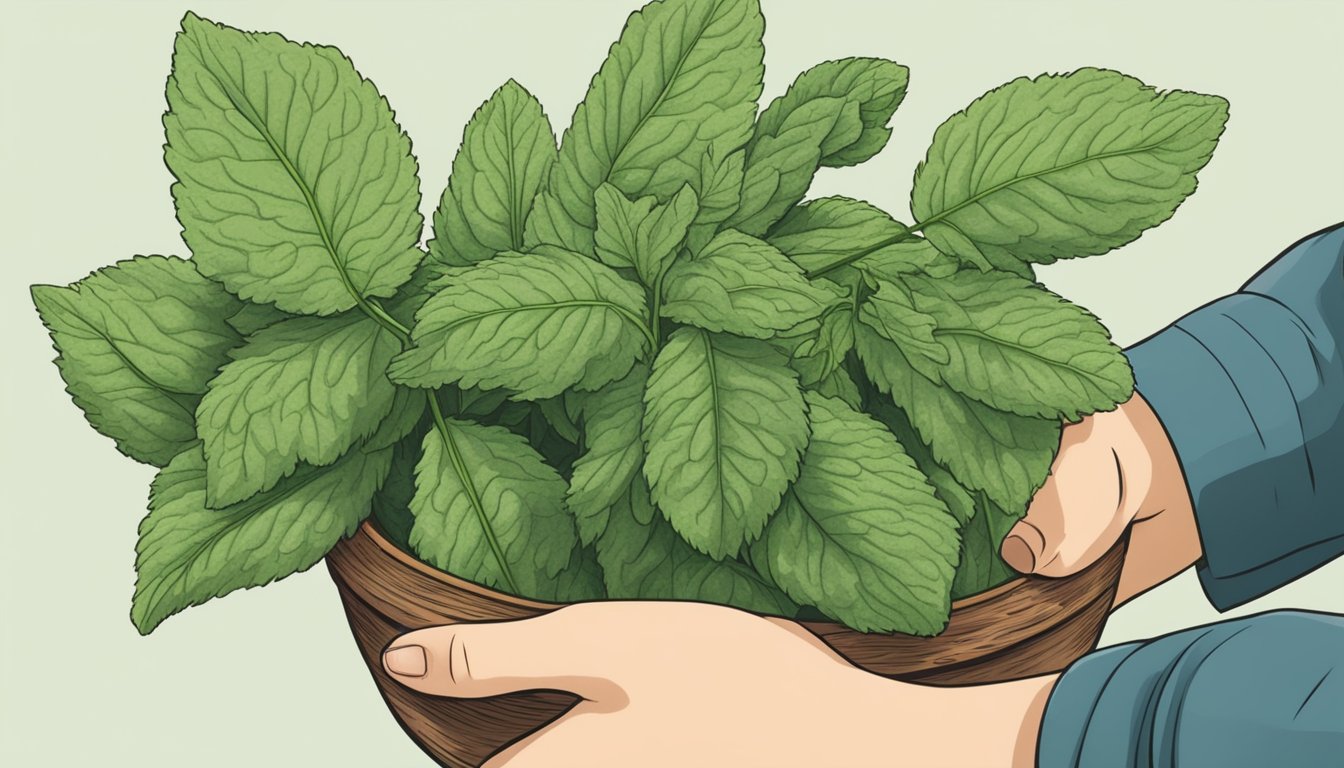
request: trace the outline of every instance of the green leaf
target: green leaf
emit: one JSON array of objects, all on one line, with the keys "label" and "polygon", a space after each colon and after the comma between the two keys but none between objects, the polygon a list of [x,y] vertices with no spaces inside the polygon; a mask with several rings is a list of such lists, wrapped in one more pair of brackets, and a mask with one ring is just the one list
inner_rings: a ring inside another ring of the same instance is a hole
[{"label": "green leaf", "polygon": [[857,385],[843,366],[835,368],[810,387],[812,390],[820,394],[838,399],[857,410],[862,410],[862,397]]},{"label": "green leaf", "polygon": [[1018,518],[1005,512],[983,498],[982,507],[962,530],[962,546],[959,566],[951,588],[952,599],[956,600],[986,591],[1018,576],[1016,572],[1002,560],[999,550],[1001,542]]},{"label": "green leaf", "polygon": [[809,436],[803,401],[795,374],[787,368],[783,355],[763,342],[711,334],[697,329],[681,328],[673,333],[657,357],[646,388],[643,434],[647,448],[644,472],[652,488],[653,499],[679,533],[697,549],[719,559],[737,554],[744,544],[758,536],[789,483],[797,477],[799,458]]},{"label": "green leaf", "polygon": [[228,325],[243,336],[247,336],[279,321],[292,318],[291,314],[283,312],[268,304],[244,303],[239,311],[227,318]]},{"label": "green leaf", "polygon": [[900,632],[933,636],[945,627],[950,611],[949,591],[959,548],[956,521],[894,436],[877,421],[838,400],[810,392],[805,394],[812,432],[798,478],[751,551],[753,563],[764,563],[772,579],[795,601],[812,606],[862,632]]},{"label": "green leaf", "polygon": [[767,240],[810,274],[815,274],[834,264],[872,258],[882,244],[909,232],[907,227],[891,218],[887,213],[868,203],[850,198],[836,196],[812,200],[793,207],[770,231]]},{"label": "green leaf", "polygon": [[800,74],[784,95],[773,101],[760,117],[756,132],[757,136],[773,134],[791,114],[810,101],[821,98],[836,97],[857,103],[862,130],[856,138],[839,146],[828,146],[820,161],[823,166],[840,167],[860,163],[872,157],[884,147],[891,134],[886,125],[905,96],[908,83],[908,68],[890,61],[876,58],[854,57],[819,64]]},{"label": "green leaf", "polygon": [[216,284],[199,275],[189,262],[169,256],[136,257],[98,271],[69,287],[35,285],[31,296],[59,354],[55,361],[69,393],[95,430],[113,439],[121,453],[144,463],[162,467],[196,439],[193,413],[208,382],[227,359],[226,351],[240,342],[240,335],[226,322],[243,306]]},{"label": "green leaf", "polygon": [[394,445],[411,433],[416,426],[422,422],[427,404],[427,393],[422,390],[395,386],[395,392],[391,407],[375,432],[366,439],[364,444],[365,450],[375,450]]},{"label": "green leaf", "polygon": [[902,410],[885,398],[877,399],[867,405],[870,414],[890,430],[934,488],[937,495],[957,520],[963,526],[976,515],[976,502],[968,491],[940,464],[936,461],[930,448],[925,444]]},{"label": "green leaf", "polygon": [[906,412],[923,441],[929,444],[937,461],[947,466],[961,484],[983,491],[1006,510],[1021,510],[1046,479],[1059,443],[1060,423],[1052,419],[1039,419],[998,411],[933,382],[916,372],[899,348],[862,323],[856,327],[856,351],[873,382]]},{"label": "green leaf", "polygon": [[945,279],[957,272],[960,266],[956,260],[941,253],[925,239],[911,236],[909,239],[882,248],[856,262],[855,266],[870,284],[881,280],[897,283],[903,282],[907,275],[921,274],[938,279]]},{"label": "green leaf", "polygon": [[581,542],[591,544],[605,527],[608,510],[620,497],[639,470],[643,455],[641,434],[644,411],[643,397],[649,373],[647,366],[637,365],[627,376],[597,391],[582,395],[582,413],[585,453],[575,462],[566,503],[576,518]]},{"label": "green leaf", "polygon": [[813,176],[829,149],[838,149],[852,144],[863,132],[859,103],[841,98],[828,97],[808,100],[779,121],[773,130],[765,130],[759,126],[747,151],[741,201],[737,210],[727,219],[724,225],[753,235],[762,235],[803,197],[812,182]]},{"label": "green leaf", "polygon": [[841,364],[853,345],[853,320],[854,304],[851,298],[845,297],[829,305],[815,321],[805,322],[789,333],[800,331],[804,334],[789,351],[791,365],[800,375],[800,381],[806,386],[811,386],[829,377]]},{"label": "green leaf", "polygon": [[592,255],[595,220],[593,192],[607,181],[632,198],[650,195],[665,201],[687,183],[699,183],[701,158],[711,148],[720,158],[741,147],[750,137],[763,75],[761,38],[764,25],[757,0],[666,0],[649,4],[629,17],[619,41],[613,45],[562,139],[559,158],[527,224],[527,244],[548,243]]},{"label": "green leaf", "polygon": [[1011,269],[1014,262],[1049,263],[1061,258],[1100,254],[1136,239],[1141,232],[1166,220],[1196,187],[1195,173],[1208,162],[1229,114],[1223,98],[1181,91],[1159,92],[1137,80],[1114,71],[1085,68],[1069,74],[1016,79],[986,94],[938,128],[926,159],[916,170],[911,207],[927,238],[941,250],[983,268]]},{"label": "green leaf", "polygon": [[423,422],[416,430],[394,446],[390,468],[386,480],[371,499],[371,510],[373,519],[386,538],[404,551],[411,552],[410,535],[415,520],[409,508],[415,493],[415,470],[421,455],[423,438],[430,425]]},{"label": "green leaf", "polygon": [[652,287],[666,269],[686,236],[688,227],[698,211],[696,194],[689,185],[683,186],[666,205],[659,205],[651,195],[632,202],[610,183],[599,186],[595,194],[597,225],[595,244],[597,256],[611,267],[634,267],[644,283]]},{"label": "green leaf", "polygon": [[149,515],[141,522],[136,564],[138,575],[130,616],[141,634],[147,634],[171,614],[241,588],[260,586],[310,568],[368,515],[370,498],[388,471],[392,450],[369,453],[354,449],[328,467],[303,466],[270,491],[222,508],[209,508],[206,499],[206,466],[199,444],[180,453],[158,475],[152,485]]},{"label": "green leaf", "polygon": [[196,412],[199,435],[203,439],[208,473],[208,501],[211,506],[226,506],[268,489],[302,462],[321,466],[333,462],[355,442],[373,434],[393,406],[395,388],[385,375],[387,365],[399,348],[398,338],[362,313],[354,312],[332,318],[299,317],[272,325],[254,334],[245,345],[229,353],[232,360],[211,383]]},{"label": "green leaf", "polygon": [[543,246],[534,254],[506,253],[453,276],[419,311],[412,335],[415,346],[395,359],[389,373],[398,383],[431,388],[455,382],[464,387],[507,388],[524,400],[552,397],[569,388],[592,390],[625,375],[652,340],[647,326],[647,304],[640,288],[608,268],[577,254]]},{"label": "green leaf", "polygon": [[567,398],[571,399],[576,395],[563,395],[538,401],[536,406],[551,432],[570,444],[577,444],[580,440],[579,428],[571,416],[565,402]]},{"label": "green leaf", "polygon": [[905,358],[918,372],[935,381],[950,359],[949,352],[936,335],[937,326],[934,317],[918,310],[903,288],[892,283],[878,282],[878,291],[864,303],[858,312],[861,321],[898,347]]},{"label": "green leaf", "polygon": [[676,262],[667,274],[663,316],[679,322],[695,325],[707,330],[765,339],[819,314],[830,296],[807,281],[798,267],[764,241],[731,230],[718,234],[693,260]]},{"label": "green leaf", "polygon": [[[1134,388],[1133,373],[1126,357],[1110,340],[1108,331],[1093,315],[1030,281],[1005,273],[962,270],[949,279],[937,280],[916,276],[907,280],[917,307],[937,322],[932,334],[951,356],[950,362],[938,372],[947,385],[997,409],[1028,416],[1077,420],[1084,414],[1109,409],[1129,398]],[[892,293],[883,289],[875,299]]]},{"label": "green leaf", "polygon": [[453,162],[451,176],[434,217],[434,238],[428,243],[433,260],[445,265],[466,266],[495,257],[500,252],[522,250],[524,226],[536,196],[557,155],[554,133],[539,101],[511,78],[478,109],[465,128],[462,143]]},{"label": "green leaf", "polygon": [[443,428],[425,434],[422,457],[416,469],[416,493],[410,505],[415,519],[410,541],[418,556],[436,567],[477,583],[527,596],[545,594],[546,586],[569,562],[572,551],[578,544],[573,523],[562,506],[566,483],[523,438],[501,427],[447,419]]},{"label": "green leaf", "polygon": [[329,315],[354,307],[361,298],[391,296],[411,275],[422,255],[416,247],[422,226],[416,162],[387,102],[337,48],[293,43],[274,33],[246,33],[187,14],[176,42],[167,93],[170,110],[164,118],[167,140],[164,159],[178,182],[171,187],[184,237],[199,270],[241,297],[295,313]]},{"label": "green leaf", "polygon": [[682,539],[652,504],[644,478],[636,476],[612,510],[610,522],[596,544],[608,596],[613,599],[651,599],[696,600],[733,606],[758,613],[792,616],[797,607],[786,596],[747,566],[732,559],[718,561],[699,552]]},{"label": "green leaf", "polygon": [[728,218],[740,204],[746,151],[740,150],[724,155],[715,153],[711,148],[701,158],[700,176],[698,190],[698,210],[687,236],[687,246],[693,255],[698,253],[716,232],[720,223]]},{"label": "green leaf", "polygon": [[593,547],[587,546],[578,546],[572,553],[569,562],[554,579],[540,586],[541,592],[537,597],[540,599],[568,603],[602,599],[606,597],[602,570]]}]

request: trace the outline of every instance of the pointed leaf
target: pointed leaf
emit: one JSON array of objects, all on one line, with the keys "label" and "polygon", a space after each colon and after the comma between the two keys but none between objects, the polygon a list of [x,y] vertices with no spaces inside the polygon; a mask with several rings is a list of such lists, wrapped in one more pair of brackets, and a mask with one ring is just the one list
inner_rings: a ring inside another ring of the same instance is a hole
[{"label": "pointed leaf", "polygon": [[177,181],[172,190],[184,238],[199,269],[245,299],[272,304],[287,312],[328,315],[354,307],[360,297],[388,297],[411,276],[422,255],[416,247],[422,227],[416,160],[385,99],[336,48],[293,43],[274,33],[246,33],[187,14],[177,39],[167,93],[170,110],[163,120],[168,138],[164,158]]},{"label": "pointed leaf", "polygon": [[719,157],[741,147],[750,136],[763,75],[761,38],[764,24],[757,0],[668,0],[649,4],[629,17],[619,41],[611,49],[562,139],[560,155],[528,224],[527,244],[548,243],[592,255],[595,224],[593,191],[607,181],[632,198],[650,195],[666,201],[685,183],[699,182],[701,157],[711,146]]},{"label": "pointed leaf", "polygon": [[837,400],[810,392],[806,394],[812,433],[798,478],[752,550],[752,562],[766,561],[771,578],[798,603],[810,604],[857,630],[935,635],[945,627],[950,611],[949,591],[958,554],[957,522],[893,435],[877,421]]},{"label": "pointed leaf", "polygon": [[643,446],[640,438],[644,412],[643,396],[649,372],[647,366],[638,365],[625,377],[595,392],[584,394],[582,402],[582,415],[585,452],[574,464],[566,503],[577,519],[580,537],[584,544],[591,544],[606,525],[606,514],[628,486],[632,477],[638,473],[643,456]]},{"label": "pointed leaf", "polygon": [[872,381],[905,411],[922,439],[930,445],[935,458],[950,469],[959,482],[984,492],[1006,510],[1022,510],[1046,478],[1059,444],[1060,423],[1052,419],[1038,419],[998,411],[933,382],[916,372],[898,347],[861,322],[856,328],[856,349]]},{"label": "pointed leaf", "polygon": [[676,262],[668,272],[665,288],[664,317],[717,332],[722,331],[748,337],[765,339],[821,313],[830,296],[807,281],[798,267],[764,241],[731,230],[718,234],[694,260]]},{"label": "pointed leaf", "polygon": [[141,462],[161,467],[197,439],[193,414],[207,383],[227,360],[226,351],[242,340],[227,322],[243,306],[219,286],[198,274],[189,261],[153,255],[120,262],[67,287],[33,285],[32,298],[59,354],[55,361],[74,401],[97,431],[113,439],[122,453]]},{"label": "pointed leaf", "polygon": [[645,285],[653,286],[671,262],[698,210],[695,192],[689,185],[683,186],[666,205],[659,205],[651,195],[632,202],[611,184],[605,184],[597,189],[595,200],[597,221],[596,250],[599,258],[612,267],[634,267]]},{"label": "pointed leaf", "polygon": [[916,170],[912,198],[912,214],[922,223],[925,236],[941,250],[984,268],[1010,269],[1013,262],[1049,263],[1061,258],[1100,254],[1136,239],[1141,232],[1166,220],[1196,187],[1195,175],[1210,158],[1229,113],[1225,99],[1182,91],[1159,92],[1131,77],[1112,71],[1087,68],[1068,74],[1016,79],[986,94],[938,128],[925,161]]},{"label": "pointed leaf", "polygon": [[463,387],[508,388],[520,398],[537,399],[556,396],[569,387],[591,390],[624,376],[651,340],[646,325],[647,305],[639,288],[607,267],[574,253],[543,247],[536,254],[505,254],[456,275],[421,307],[412,336],[415,346],[395,359],[389,371],[394,380],[410,386],[435,387],[454,382]]},{"label": "pointed leaf", "polygon": [[222,508],[209,508],[206,501],[206,471],[204,457],[198,445],[179,454],[158,475],[152,485],[149,515],[141,522],[136,564],[138,576],[130,615],[141,634],[148,634],[167,617],[183,609],[242,588],[260,586],[304,570],[316,563],[343,537],[349,535],[368,514],[370,498],[387,473],[392,452],[389,448],[369,454],[356,448],[328,467],[303,466],[272,490]]},{"label": "pointed leaf", "polygon": [[203,441],[208,471],[208,499],[211,506],[226,506],[268,489],[302,462],[323,466],[335,460],[357,441],[372,434],[392,408],[395,389],[384,373],[399,345],[397,337],[358,311],[333,318],[300,317],[274,324],[254,334],[245,345],[229,353],[232,359],[212,381],[196,412],[199,433]]},{"label": "pointed leaf", "polygon": [[645,393],[644,440],[647,446],[644,472],[651,485],[654,501],[682,536],[699,550],[719,559],[736,554],[744,544],[758,536],[788,484],[797,476],[798,460],[807,441],[808,429],[803,402],[795,374],[787,368],[783,355],[764,343],[684,328],[674,332],[656,359]]},{"label": "pointed leaf", "polygon": [[934,317],[916,309],[911,297],[899,285],[878,281],[878,291],[864,302],[859,312],[861,321],[899,348],[907,361],[926,377],[936,382],[950,359],[948,350],[936,335],[937,326]]},{"label": "pointed leaf", "polygon": [[[950,362],[938,372],[946,385],[993,407],[1022,415],[1076,421],[1081,415],[1109,409],[1131,397],[1134,385],[1132,369],[1122,351],[1110,341],[1108,330],[1092,314],[1031,282],[1007,273],[964,270],[943,281],[916,276],[907,280],[916,306],[936,322],[932,335],[950,354]],[[874,298],[895,295],[885,289]]]},{"label": "pointed leaf", "polygon": [[416,471],[416,493],[410,504],[415,518],[410,541],[418,556],[434,566],[471,581],[530,597],[545,593],[545,585],[566,566],[577,543],[574,525],[562,506],[566,483],[521,437],[501,427],[447,419],[446,430],[429,430],[424,439],[423,454]]},{"label": "pointed leaf", "polygon": [[495,257],[499,252],[520,250],[523,246],[523,230],[534,200],[557,155],[555,136],[538,100],[511,78],[478,109],[465,128],[462,143],[455,157],[449,182],[434,216],[434,238],[428,243],[432,258],[443,265],[466,266]]}]

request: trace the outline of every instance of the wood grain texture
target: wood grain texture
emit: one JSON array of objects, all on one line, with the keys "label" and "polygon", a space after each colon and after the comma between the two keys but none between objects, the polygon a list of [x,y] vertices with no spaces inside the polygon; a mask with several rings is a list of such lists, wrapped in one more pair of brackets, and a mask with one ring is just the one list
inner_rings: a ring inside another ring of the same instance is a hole
[{"label": "wood grain texture", "polygon": [[[572,694],[550,691],[528,692],[484,699],[462,700],[425,696],[398,685],[382,670],[381,653],[396,636],[414,629],[450,623],[522,618],[537,615],[560,606],[510,596],[436,570],[396,548],[366,522],[352,537],[340,543],[327,557],[328,569],[339,590],[353,634],[386,704],[408,735],[442,766],[474,768],[500,749],[558,717],[578,701]],[[1060,670],[1095,648],[1114,597],[1126,546],[1124,540],[1088,569],[1067,579],[1020,578],[985,593],[956,602],[946,632],[934,638],[860,633],[830,622],[803,622],[807,627],[854,664],[875,673],[899,679],[941,685],[962,685],[1011,680]]]}]

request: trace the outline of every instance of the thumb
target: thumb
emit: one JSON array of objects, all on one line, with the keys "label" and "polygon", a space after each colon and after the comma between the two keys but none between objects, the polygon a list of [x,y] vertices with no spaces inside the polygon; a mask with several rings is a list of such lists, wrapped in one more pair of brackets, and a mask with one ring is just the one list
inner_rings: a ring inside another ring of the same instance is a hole
[{"label": "thumb", "polygon": [[487,697],[518,691],[545,689],[568,691],[592,700],[609,695],[614,685],[609,681],[601,658],[585,640],[586,628],[568,617],[564,608],[541,616],[510,621],[454,624],[421,629],[396,637],[382,655],[384,669],[396,680],[410,688],[431,695],[471,698]]}]

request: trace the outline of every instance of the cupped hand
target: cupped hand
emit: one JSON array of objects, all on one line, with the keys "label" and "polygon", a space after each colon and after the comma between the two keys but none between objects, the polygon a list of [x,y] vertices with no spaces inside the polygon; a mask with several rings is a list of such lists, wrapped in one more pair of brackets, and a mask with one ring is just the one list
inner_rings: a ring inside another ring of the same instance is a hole
[{"label": "cupped hand", "polygon": [[[562,768],[566,766],[835,766],[1007,764],[1016,753],[1019,764],[1030,764],[1041,709],[1053,678],[972,689],[939,689],[896,682],[856,669],[800,625],[724,607],[692,602],[613,601],[571,605],[536,618],[515,621],[450,625],[414,631],[395,639],[383,656],[385,668],[402,684],[431,695],[474,698],[535,689],[569,690],[583,699],[564,716],[491,757],[486,768]],[[988,717],[975,727],[973,744],[954,735],[979,712]]]},{"label": "cupped hand", "polygon": [[1095,413],[1063,428],[1060,448],[1047,481],[1034,497],[1026,514],[1005,537],[1000,551],[1005,561],[1019,572],[1055,577],[1073,574],[1096,562],[1130,528],[1130,541],[1116,601],[1117,605],[1175,575],[1198,560],[1200,548],[1190,500],[1178,458],[1156,413],[1137,392],[1130,400],[1111,411]]}]

